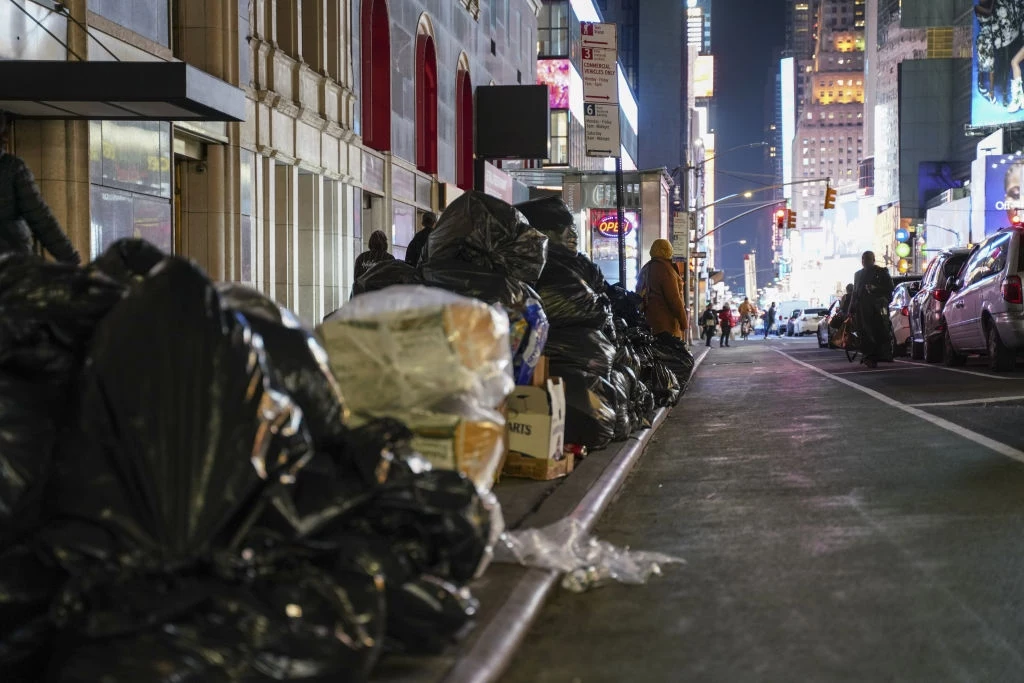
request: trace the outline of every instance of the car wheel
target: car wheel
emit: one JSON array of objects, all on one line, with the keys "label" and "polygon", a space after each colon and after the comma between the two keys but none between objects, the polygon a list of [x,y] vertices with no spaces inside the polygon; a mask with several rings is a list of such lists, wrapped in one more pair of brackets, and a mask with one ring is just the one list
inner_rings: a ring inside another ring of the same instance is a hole
[{"label": "car wheel", "polygon": [[990,369],[997,372],[1004,372],[1013,370],[1016,363],[1016,357],[1014,351],[1010,349],[1002,342],[998,332],[994,325],[990,323],[986,326],[987,334],[987,338],[988,360]]},{"label": "car wheel", "polygon": [[951,367],[964,365],[966,362],[966,356],[957,352],[953,346],[950,337],[949,331],[947,328],[943,340],[943,351],[942,360],[945,365]]},{"label": "car wheel", "polygon": [[927,339],[924,343],[924,360],[929,363],[939,363],[943,358],[943,352],[944,338],[933,338],[931,339]]},{"label": "car wheel", "polygon": [[819,348],[828,348],[828,343],[823,340],[820,331],[816,333]]},{"label": "car wheel", "polygon": [[923,360],[925,356],[925,343],[912,339],[909,341],[910,345],[910,356],[912,360]]}]

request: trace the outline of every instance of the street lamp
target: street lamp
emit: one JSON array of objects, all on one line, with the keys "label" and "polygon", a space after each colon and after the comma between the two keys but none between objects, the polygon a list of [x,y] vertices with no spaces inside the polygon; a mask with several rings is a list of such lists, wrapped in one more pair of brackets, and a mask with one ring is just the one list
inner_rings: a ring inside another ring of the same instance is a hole
[{"label": "street lamp", "polygon": [[935,224],[927,223],[917,223],[918,226],[928,228],[934,228],[953,234],[955,241],[956,246],[960,246],[961,242],[961,238],[959,232],[950,228],[943,226]]}]

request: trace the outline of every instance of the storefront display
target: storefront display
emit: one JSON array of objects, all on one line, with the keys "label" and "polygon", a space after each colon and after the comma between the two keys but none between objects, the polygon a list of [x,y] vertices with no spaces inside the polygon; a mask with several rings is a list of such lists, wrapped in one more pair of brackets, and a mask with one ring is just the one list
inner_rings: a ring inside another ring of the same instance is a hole
[{"label": "storefront display", "polygon": [[[616,212],[605,209],[590,209],[591,253],[592,260],[598,265],[607,281],[613,283],[619,281],[618,221]],[[638,211],[627,211],[623,213],[624,227],[627,285],[628,289],[634,289],[640,266],[640,252],[638,244],[640,220]]]}]

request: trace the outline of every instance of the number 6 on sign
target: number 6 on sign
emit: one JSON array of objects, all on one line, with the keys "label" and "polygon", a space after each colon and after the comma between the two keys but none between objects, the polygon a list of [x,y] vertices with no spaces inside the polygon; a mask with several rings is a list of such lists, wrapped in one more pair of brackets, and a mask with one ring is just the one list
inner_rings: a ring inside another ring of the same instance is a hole
[{"label": "number 6 on sign", "polygon": [[588,102],[585,106],[585,116],[596,116],[596,105]]}]

